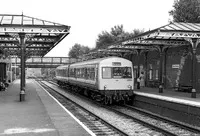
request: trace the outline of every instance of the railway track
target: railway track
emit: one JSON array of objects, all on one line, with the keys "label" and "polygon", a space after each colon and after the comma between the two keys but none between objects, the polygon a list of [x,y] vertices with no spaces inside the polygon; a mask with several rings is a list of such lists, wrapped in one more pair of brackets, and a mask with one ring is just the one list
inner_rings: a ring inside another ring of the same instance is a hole
[{"label": "railway track", "polygon": [[130,105],[124,105],[125,107],[131,109],[133,111],[140,113],[144,115],[160,121],[172,124],[175,126],[177,126],[183,129],[188,130],[192,132],[197,133],[200,135],[200,128],[198,127],[193,126],[191,125],[176,121],[173,120],[165,117],[163,117],[159,115],[146,111],[139,108],[134,107]]},{"label": "railway track", "polygon": [[61,94],[60,94],[50,87],[46,85],[46,84],[41,81],[36,81],[44,88],[54,97],[67,109],[71,112],[84,124],[97,136],[128,136],[128,135],[120,130],[114,126],[108,123],[102,119],[92,113],[86,109],[75,103]]},{"label": "railway track", "polygon": [[[135,108],[127,105],[121,106],[107,106],[101,105],[101,107],[104,107],[124,117],[126,121],[124,122],[129,122],[126,124],[134,124],[135,121],[150,129],[159,132],[155,135],[161,135],[160,133],[164,134],[162,135],[173,136],[196,136],[200,135],[200,131],[198,129],[191,126],[186,125],[161,117],[151,114],[140,109]],[[156,133],[146,129],[146,131],[148,131],[153,135]],[[140,129],[144,129],[145,128],[139,127]],[[56,83],[53,83],[53,84],[57,86]],[[96,104],[99,105],[99,103]],[[50,83],[52,84],[51,81]],[[138,136],[140,135],[139,133]],[[132,121],[133,123],[131,123]],[[93,102],[94,104],[94,101]]]},{"label": "railway track", "polygon": [[168,136],[199,136],[200,134],[200,130],[191,126],[187,125],[185,125],[182,123],[176,122],[166,118],[164,118],[160,116],[146,112],[140,109],[138,109],[128,105],[124,105],[122,106],[117,106],[107,107],[110,109],[117,113],[118,113],[133,119],[134,120],[145,125],[146,126],[156,130]]}]

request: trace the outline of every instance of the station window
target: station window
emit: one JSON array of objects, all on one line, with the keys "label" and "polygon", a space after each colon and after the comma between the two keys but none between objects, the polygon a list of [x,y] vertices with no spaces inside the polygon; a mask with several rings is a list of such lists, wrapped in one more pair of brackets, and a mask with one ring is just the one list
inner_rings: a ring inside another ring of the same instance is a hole
[{"label": "station window", "polygon": [[158,70],[155,70],[155,79],[158,80],[158,76],[159,74]]},{"label": "station window", "polygon": [[153,80],[153,72],[151,68],[149,71],[149,80]]}]

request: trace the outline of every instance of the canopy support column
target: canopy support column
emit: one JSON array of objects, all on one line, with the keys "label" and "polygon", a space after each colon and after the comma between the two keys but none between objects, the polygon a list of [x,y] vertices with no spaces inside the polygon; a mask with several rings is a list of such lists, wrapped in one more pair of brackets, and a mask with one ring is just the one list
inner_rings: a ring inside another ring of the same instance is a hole
[{"label": "canopy support column", "polygon": [[167,76],[166,64],[167,62],[167,52],[169,48],[170,47],[166,47],[164,51],[164,67],[163,71],[164,70],[163,74],[164,76],[164,77],[163,81],[164,79],[163,84],[164,86],[162,87],[166,88]]},{"label": "canopy support column", "polygon": [[200,42],[199,39],[191,39],[190,42],[192,46],[192,51],[191,49],[192,57],[192,69],[191,73],[192,77],[192,89],[191,98],[196,98],[196,50],[199,43]]},{"label": "canopy support column", "polygon": [[192,79],[192,91],[191,98],[196,98],[196,73],[195,75],[196,71],[196,47],[192,47],[192,52],[191,50],[192,54],[192,73],[191,71]]},{"label": "canopy support column", "polygon": [[192,55],[192,66],[191,77],[192,87],[191,98],[196,98],[196,51],[197,47],[200,42],[200,39],[192,38],[185,38],[186,41],[190,42],[192,49],[191,51]]},{"label": "canopy support column", "polygon": [[137,73],[137,79],[136,77],[137,81],[137,89],[140,89],[140,84],[139,80],[140,74],[140,57],[141,49],[137,49],[137,62],[138,60],[137,67],[138,67],[137,70],[138,68]]},{"label": "canopy support column", "polygon": [[25,41],[25,33],[19,33],[20,42],[21,54],[21,75],[20,90],[20,101],[24,101],[25,99],[25,52],[26,48]]},{"label": "canopy support column", "polygon": [[145,67],[144,65],[145,69],[145,86],[147,86],[147,78],[148,80],[147,75],[148,70],[147,72],[148,68],[148,50],[145,50],[145,65],[144,63]]},{"label": "canopy support column", "polygon": [[159,93],[163,93],[163,59],[164,49],[164,45],[158,45],[157,48],[159,52],[160,56],[159,70]]}]

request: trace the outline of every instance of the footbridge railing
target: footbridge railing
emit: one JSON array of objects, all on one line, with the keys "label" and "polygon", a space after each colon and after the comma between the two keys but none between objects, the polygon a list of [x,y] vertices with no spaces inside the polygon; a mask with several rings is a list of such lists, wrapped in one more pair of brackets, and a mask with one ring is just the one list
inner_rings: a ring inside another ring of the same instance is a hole
[{"label": "footbridge railing", "polygon": [[[54,68],[60,65],[62,65],[74,63],[80,60],[77,59],[68,57],[33,57],[26,60],[26,67],[33,68]],[[19,58],[11,58],[12,65],[15,65],[20,66],[20,62],[21,62]]]}]

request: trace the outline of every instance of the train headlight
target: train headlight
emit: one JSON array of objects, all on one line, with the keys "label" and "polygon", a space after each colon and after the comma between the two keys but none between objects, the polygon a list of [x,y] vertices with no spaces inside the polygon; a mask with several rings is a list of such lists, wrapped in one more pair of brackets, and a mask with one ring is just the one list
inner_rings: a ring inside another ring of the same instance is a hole
[{"label": "train headlight", "polygon": [[107,86],[105,84],[104,86],[104,90],[106,90]]},{"label": "train headlight", "polygon": [[128,88],[132,89],[132,86],[130,85],[128,85]]}]

